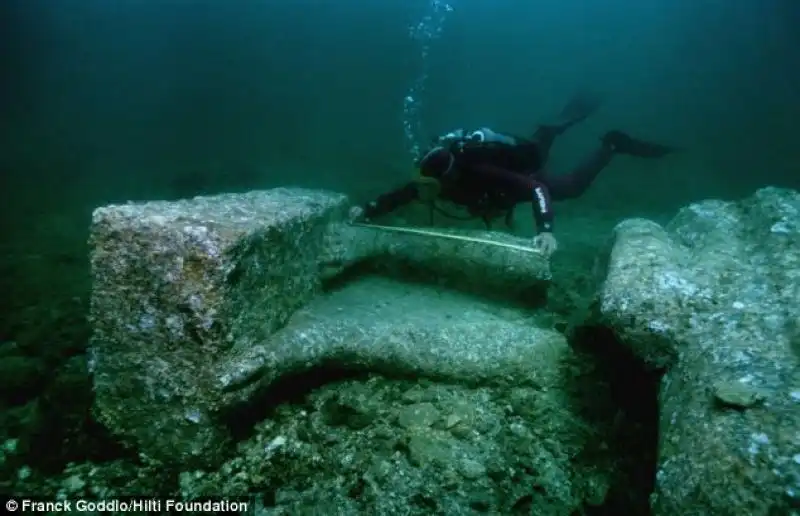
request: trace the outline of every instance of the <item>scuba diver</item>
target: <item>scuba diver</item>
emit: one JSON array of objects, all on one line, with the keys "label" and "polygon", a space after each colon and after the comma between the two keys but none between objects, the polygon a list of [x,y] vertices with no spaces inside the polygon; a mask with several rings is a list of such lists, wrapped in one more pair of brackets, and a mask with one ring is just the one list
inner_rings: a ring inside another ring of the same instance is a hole
[{"label": "scuba diver", "polygon": [[667,146],[635,139],[620,131],[612,130],[602,136],[599,147],[583,159],[570,174],[554,175],[545,169],[550,150],[557,136],[589,116],[600,106],[599,98],[587,95],[578,95],[567,104],[555,122],[540,125],[531,138],[525,138],[499,133],[487,128],[470,131],[458,129],[436,139],[429,150],[417,163],[419,178],[356,209],[356,219],[368,222],[372,219],[389,213],[416,200],[430,201],[432,210],[442,211],[435,205],[436,198],[465,207],[472,217],[481,217],[489,230],[494,218],[505,215],[505,224],[511,228],[514,207],[519,203],[532,202],[537,232],[533,246],[549,255],[557,250],[557,242],[553,234],[553,201],[577,198],[584,193],[597,176],[610,162],[615,153],[645,158],[659,158],[673,151]]}]

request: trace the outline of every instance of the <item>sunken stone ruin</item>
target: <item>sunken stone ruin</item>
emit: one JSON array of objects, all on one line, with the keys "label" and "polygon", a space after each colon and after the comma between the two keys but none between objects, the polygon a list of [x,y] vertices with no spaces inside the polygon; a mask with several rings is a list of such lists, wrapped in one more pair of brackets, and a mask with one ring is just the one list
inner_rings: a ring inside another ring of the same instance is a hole
[{"label": "sunken stone ruin", "polygon": [[[633,441],[598,363],[537,319],[536,310],[551,277],[546,257],[523,249],[525,240],[499,234],[469,233],[507,246],[387,232],[351,224],[347,197],[329,192],[285,188],[266,191],[103,207],[94,212],[91,235],[93,337],[90,356],[97,419],[147,463],[179,471],[180,496],[256,494],[265,514],[650,514],[621,501],[637,484],[626,467]],[[651,514],[782,514],[797,507],[800,488],[800,380],[798,364],[800,329],[800,199],[795,192],[767,188],[741,203],[705,202],[683,209],[666,229],[646,220],[627,220],[615,230],[596,304],[595,320],[615,334],[617,346],[639,362],[624,365],[662,373],[659,395],[660,435]]]},{"label": "sunken stone ruin", "polygon": [[[263,192],[105,207],[95,211],[91,233],[93,286],[91,359],[98,419],[148,463],[180,468],[182,495],[271,492],[271,504],[294,514],[327,506],[387,514],[417,505],[419,513],[430,513],[432,503],[454,514],[474,506],[490,510],[533,505],[576,509],[587,503],[602,504],[612,480],[613,466],[601,432],[586,421],[573,401],[574,378],[588,373],[560,333],[539,327],[527,310],[498,303],[480,293],[502,292],[504,296],[536,299],[549,278],[548,260],[535,252],[468,242],[386,233],[350,224],[346,197],[321,191],[279,189]],[[356,382],[312,395],[309,408],[258,419],[286,387],[286,378],[309,373],[321,376],[330,368],[396,377],[395,383]],[[347,272],[366,262],[382,275],[358,275],[350,281]],[[428,286],[392,279],[392,274],[428,281]],[[575,459],[587,449],[597,450],[590,463]],[[370,488],[356,502],[346,494],[365,489]],[[525,245],[524,240],[504,237],[507,244]]]},{"label": "sunken stone ruin", "polygon": [[800,507],[800,192],[767,187],[741,202],[704,201],[682,209],[665,229],[648,220],[632,219],[619,224],[615,230],[603,287],[597,304],[601,318],[648,367],[665,370],[660,387],[659,461],[652,504],[655,515],[698,514],[788,514]]}]

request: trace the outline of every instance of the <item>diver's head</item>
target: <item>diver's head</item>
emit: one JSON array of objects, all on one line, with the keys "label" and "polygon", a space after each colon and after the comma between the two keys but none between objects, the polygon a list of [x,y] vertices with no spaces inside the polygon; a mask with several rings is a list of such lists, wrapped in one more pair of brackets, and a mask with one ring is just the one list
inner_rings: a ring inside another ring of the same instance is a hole
[{"label": "diver's head", "polygon": [[453,169],[455,158],[451,151],[441,145],[433,148],[419,160],[418,166],[420,175],[423,177],[438,179],[440,180],[450,173]]}]

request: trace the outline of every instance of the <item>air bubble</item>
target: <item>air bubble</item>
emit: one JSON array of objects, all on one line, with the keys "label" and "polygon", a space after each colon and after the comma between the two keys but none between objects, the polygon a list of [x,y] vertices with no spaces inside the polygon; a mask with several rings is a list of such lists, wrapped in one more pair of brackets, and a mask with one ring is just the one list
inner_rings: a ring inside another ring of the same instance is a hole
[{"label": "air bubble", "polygon": [[430,0],[428,11],[421,20],[409,27],[409,34],[411,38],[419,43],[422,62],[420,72],[411,84],[403,103],[403,127],[407,145],[413,160],[421,158],[422,149],[421,145],[424,140],[422,129],[421,115],[422,103],[419,99],[423,96],[429,73],[429,55],[432,42],[441,36],[447,15],[454,10],[453,6],[445,0]]}]

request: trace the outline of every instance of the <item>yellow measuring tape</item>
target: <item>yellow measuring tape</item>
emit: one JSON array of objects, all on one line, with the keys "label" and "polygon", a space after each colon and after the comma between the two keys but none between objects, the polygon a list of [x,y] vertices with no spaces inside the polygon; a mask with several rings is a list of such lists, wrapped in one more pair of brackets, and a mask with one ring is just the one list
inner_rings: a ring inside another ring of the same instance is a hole
[{"label": "yellow measuring tape", "polygon": [[351,225],[356,226],[370,228],[393,232],[411,234],[469,242],[505,248],[523,252],[541,254],[539,250],[533,248],[507,243],[494,241],[487,239],[480,238],[461,235],[455,235],[422,229],[377,225],[365,223],[354,223]]}]

